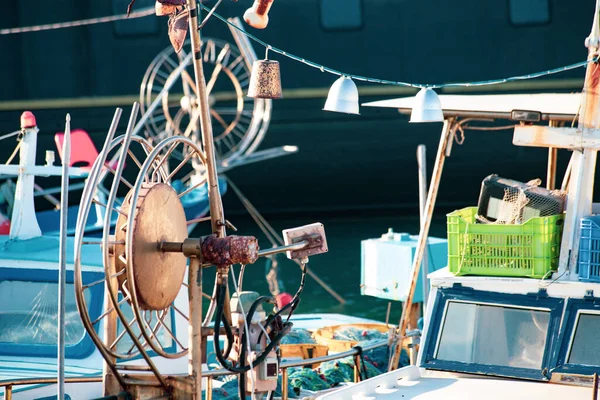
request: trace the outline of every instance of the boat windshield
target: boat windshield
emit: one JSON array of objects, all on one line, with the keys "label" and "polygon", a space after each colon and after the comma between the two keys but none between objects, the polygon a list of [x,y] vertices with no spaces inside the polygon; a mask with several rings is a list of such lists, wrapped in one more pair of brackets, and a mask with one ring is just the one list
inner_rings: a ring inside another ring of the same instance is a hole
[{"label": "boat windshield", "polygon": [[513,307],[509,306],[482,304],[454,301],[447,301],[441,333],[434,357],[439,360],[472,364],[533,369],[540,369],[542,365],[550,318],[550,310],[545,310]]},{"label": "boat windshield", "polygon": [[600,332],[600,314],[594,313],[580,313],[579,312],[567,361],[568,364],[573,364],[589,366],[596,366],[600,365],[600,341],[598,341],[598,332]]},{"label": "boat windshield", "polygon": [[[57,323],[58,319],[58,284],[50,282],[33,282],[13,280],[0,281],[0,343],[7,343],[19,345],[52,345],[56,346],[58,337]],[[65,341],[67,346],[77,345],[83,338],[85,331],[80,319],[76,304],[73,284],[66,284]],[[89,295],[85,300],[90,301]]]}]

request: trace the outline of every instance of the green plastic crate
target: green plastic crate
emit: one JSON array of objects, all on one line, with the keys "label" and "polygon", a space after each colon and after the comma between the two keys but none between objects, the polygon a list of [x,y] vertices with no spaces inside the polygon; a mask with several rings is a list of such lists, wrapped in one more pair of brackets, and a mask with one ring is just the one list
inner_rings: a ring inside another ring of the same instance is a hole
[{"label": "green plastic crate", "polygon": [[564,216],[560,215],[545,217],[533,217],[523,224],[515,225],[476,224],[477,207],[469,207],[447,214],[448,246],[448,260],[450,272],[456,275],[476,275],[544,278],[550,276],[549,272],[557,269]]}]

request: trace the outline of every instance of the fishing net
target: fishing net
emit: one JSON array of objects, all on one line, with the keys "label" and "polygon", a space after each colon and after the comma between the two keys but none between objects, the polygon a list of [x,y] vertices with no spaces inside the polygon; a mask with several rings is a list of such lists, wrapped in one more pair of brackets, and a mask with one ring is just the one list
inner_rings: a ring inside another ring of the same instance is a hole
[{"label": "fishing net", "polygon": [[[240,400],[238,394],[238,386],[237,377],[228,381],[221,386],[217,388],[213,388],[212,393],[212,400]],[[206,399],[206,391],[202,391],[202,399]]]},{"label": "fishing net", "polygon": [[283,344],[315,344],[317,343],[312,337],[312,333],[305,329],[292,329],[288,334],[283,337],[280,343]]},{"label": "fishing net", "polygon": [[[304,368],[288,368],[288,387],[294,390],[289,391],[289,398],[296,398],[304,391],[316,392],[329,389],[343,383],[354,382],[354,357],[350,356],[342,359],[324,362],[316,369]],[[363,352],[364,370],[361,369],[361,377],[371,378],[379,375],[387,371],[390,355],[389,347],[387,345]],[[338,340],[346,340],[356,342],[358,346],[364,347],[382,340],[387,340],[388,335],[375,329],[367,329],[348,326],[336,330],[334,337]],[[237,376],[223,376],[215,379],[225,382],[222,387],[213,389],[213,398],[217,400],[237,400]],[[296,344],[315,343],[310,332],[304,329],[294,329],[282,339],[282,344]],[[410,364],[409,356],[405,349],[402,348],[399,366],[402,367]],[[275,394],[275,398],[281,396],[281,389],[282,379],[280,374]],[[218,369],[218,364],[213,366]]]},{"label": "fishing net", "polygon": [[346,327],[343,327],[336,330],[333,338],[337,340],[357,341],[374,340],[382,340],[387,339],[388,335],[375,329],[366,329],[350,326]]},{"label": "fishing net", "polygon": [[328,389],[332,386],[325,378],[324,376],[315,370],[307,368],[303,368],[301,369],[297,369],[289,373],[290,383],[290,387],[291,387],[298,392],[302,389],[314,391],[318,391]]}]

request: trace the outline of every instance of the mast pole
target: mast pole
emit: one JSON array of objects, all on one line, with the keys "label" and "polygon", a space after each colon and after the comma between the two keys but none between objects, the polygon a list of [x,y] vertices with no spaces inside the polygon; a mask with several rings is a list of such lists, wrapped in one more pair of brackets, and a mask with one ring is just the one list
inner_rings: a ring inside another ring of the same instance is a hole
[{"label": "mast pole", "polygon": [[65,325],[66,303],[66,266],[68,205],[69,181],[69,174],[71,146],[71,141],[70,114],[67,114],[63,146],[61,187],[60,220],[59,262],[58,303],[58,341],[57,345],[58,351],[57,357],[58,361],[57,396],[58,400],[64,400],[65,396]]},{"label": "mast pole", "polygon": [[187,0],[187,5],[189,12],[189,26],[192,50],[196,89],[198,94],[197,98],[200,116],[199,120],[202,137],[202,142],[206,156],[206,168],[212,230],[218,237],[226,236],[224,212],[218,184],[218,180],[215,151],[211,119],[210,115],[207,92],[202,60],[200,33],[198,29],[198,10],[196,6],[196,0]]},{"label": "mast pole", "polygon": [[[579,220],[583,217],[591,214],[596,163],[597,157],[597,150],[586,148],[582,148],[573,151],[573,161],[568,195],[567,210],[565,221],[565,229],[562,240],[558,274],[561,276],[568,272],[569,279],[575,280],[579,277],[576,271],[580,238]],[[600,93],[600,67],[597,61],[591,62],[597,58],[600,52],[600,0],[596,0],[596,4],[591,32],[585,42],[588,52],[588,63],[582,94],[577,133],[581,138],[583,144],[584,138],[593,136],[595,131],[600,129],[600,105],[598,93]]]},{"label": "mast pole", "polygon": [[388,370],[390,371],[397,368],[400,358],[403,340],[406,336],[406,331],[410,323],[411,309],[422,262],[426,254],[426,245],[440,182],[445,160],[450,154],[451,147],[454,136],[454,126],[456,122],[455,117],[445,118],[435,162],[430,186],[428,191],[423,220],[420,231],[411,270],[411,284],[405,300],[403,304],[403,309],[397,330],[396,341],[396,347],[391,355]]}]

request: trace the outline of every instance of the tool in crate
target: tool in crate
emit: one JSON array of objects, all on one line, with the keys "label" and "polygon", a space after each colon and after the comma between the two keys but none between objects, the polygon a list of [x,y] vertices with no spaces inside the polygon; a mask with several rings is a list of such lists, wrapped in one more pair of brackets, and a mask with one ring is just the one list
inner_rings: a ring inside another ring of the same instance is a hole
[{"label": "tool in crate", "polygon": [[504,178],[494,174],[483,179],[478,206],[477,219],[479,223],[509,224],[521,224],[533,217],[544,217],[562,214],[566,203],[566,192],[558,190],[549,190],[539,186],[542,180],[536,179],[526,183]]}]

